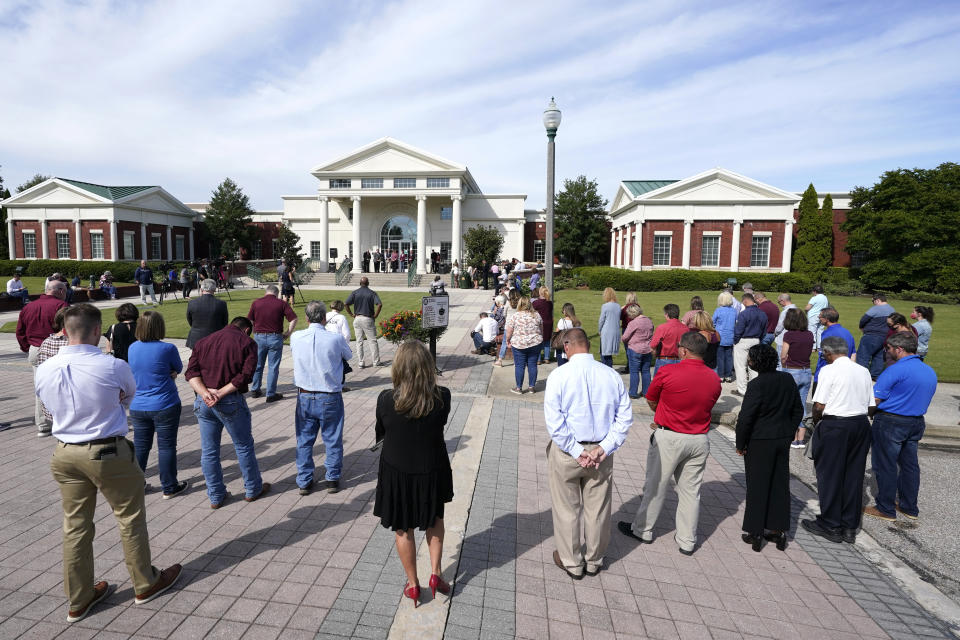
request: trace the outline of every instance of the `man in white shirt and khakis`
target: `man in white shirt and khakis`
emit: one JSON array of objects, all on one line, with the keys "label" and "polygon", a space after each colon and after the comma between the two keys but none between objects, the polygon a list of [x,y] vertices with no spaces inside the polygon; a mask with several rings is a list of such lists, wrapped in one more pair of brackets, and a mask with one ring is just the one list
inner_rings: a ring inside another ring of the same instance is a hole
[{"label": "man in white shirt and khakis", "polygon": [[[621,377],[612,369],[595,360],[589,351],[590,345],[584,329],[574,328],[565,333],[562,347],[569,362],[551,373],[547,381],[544,403],[545,422],[551,438],[547,453],[555,542],[554,563],[576,581],[585,575],[596,575],[601,569],[610,537],[613,454],[622,444],[632,423],[632,405]],[[581,525],[584,533],[581,543]]]},{"label": "man in white shirt and khakis", "polygon": [[135,382],[128,363],[101,352],[98,346],[101,334],[101,312],[91,304],[77,304],[66,309],[63,328],[69,342],[58,354],[39,365],[36,372],[36,393],[53,417],[52,435],[58,441],[51,462],[51,471],[60,488],[64,513],[64,587],[69,600],[68,623],[84,619],[96,604],[113,592],[115,586],[104,581],[94,582],[94,521],[98,489],[113,509],[119,527],[126,565],[132,580],[136,604],[146,603],[171,587],[180,575],[182,565],[176,564],[161,571],[152,566],[144,500],[144,476],[134,457],[133,444],[125,438],[128,431],[126,412],[135,394]]}]

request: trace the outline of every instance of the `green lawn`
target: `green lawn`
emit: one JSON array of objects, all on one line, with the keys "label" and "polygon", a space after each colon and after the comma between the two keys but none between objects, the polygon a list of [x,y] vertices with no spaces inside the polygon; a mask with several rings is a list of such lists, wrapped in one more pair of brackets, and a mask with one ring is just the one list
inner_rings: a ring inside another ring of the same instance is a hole
[{"label": "green lawn", "polygon": [[[26,276],[21,279],[31,295],[36,294],[43,294],[45,285],[46,278],[41,276]],[[4,284],[13,277],[11,274],[6,276],[0,276]],[[114,286],[124,286],[134,283],[116,282]],[[85,287],[89,285],[89,278],[80,283]],[[72,277],[70,275],[68,282]]]},{"label": "green lawn", "polygon": [[[960,305],[935,304],[930,306],[934,308],[936,316],[926,362],[935,369],[941,382],[960,382]],[[598,316],[602,301],[602,292],[579,290],[563,290],[556,293],[555,315],[559,315],[562,304],[569,302],[574,305],[578,316],[591,339],[591,347],[594,354],[599,358]],[[711,315],[716,306],[717,291],[686,292],[638,292],[638,301],[645,313],[658,325],[664,322],[662,307],[671,302],[679,305],[682,314],[689,309],[690,298],[694,295],[700,295],[704,301],[705,310]],[[859,319],[871,304],[869,297],[827,297],[840,314],[840,323],[852,333],[858,344],[861,334],[858,328]],[[891,298],[888,302],[898,311],[909,318],[909,314],[918,303]],[[810,293],[796,294],[790,293],[793,301],[801,310],[810,299]],[[626,365],[625,351],[621,348],[620,354],[613,359],[616,365]],[[625,299],[625,292],[616,292],[621,306]],[[780,292],[766,292],[772,300]]]}]

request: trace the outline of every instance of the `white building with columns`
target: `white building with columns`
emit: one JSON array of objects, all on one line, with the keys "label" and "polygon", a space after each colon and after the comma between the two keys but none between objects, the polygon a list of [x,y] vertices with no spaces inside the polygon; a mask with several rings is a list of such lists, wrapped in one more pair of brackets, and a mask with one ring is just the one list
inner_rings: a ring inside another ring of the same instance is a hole
[{"label": "white building with columns", "polygon": [[431,253],[437,251],[445,261],[463,260],[462,234],[474,226],[492,226],[503,234],[505,241],[501,255],[524,257],[526,216],[535,224],[539,213],[524,211],[524,194],[486,194],[481,191],[467,167],[390,138],[382,138],[347,155],[314,167],[310,172],[319,182],[316,194],[283,196],[282,221],[301,237],[305,250],[324,267],[335,248],[337,262],[350,255],[356,255],[352,269],[359,273],[362,253],[379,248],[383,251],[409,252],[418,272],[427,273]]}]

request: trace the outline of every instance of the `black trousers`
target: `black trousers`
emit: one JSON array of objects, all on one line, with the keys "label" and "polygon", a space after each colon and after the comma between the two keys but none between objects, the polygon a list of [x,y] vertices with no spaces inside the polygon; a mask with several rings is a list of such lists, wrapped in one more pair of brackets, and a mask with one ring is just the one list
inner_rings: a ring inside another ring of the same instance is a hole
[{"label": "black trousers", "polygon": [[789,478],[789,457],[791,437],[776,439],[750,440],[744,457],[746,481],[746,501],[743,530],[752,534],[762,534],[764,530],[779,531],[789,531],[790,507]]},{"label": "black trousers", "polygon": [[866,459],[870,444],[870,423],[866,415],[842,418],[824,417],[816,428],[813,444],[813,450],[821,514],[817,518],[823,526],[832,529],[858,529],[862,516],[863,488]]}]

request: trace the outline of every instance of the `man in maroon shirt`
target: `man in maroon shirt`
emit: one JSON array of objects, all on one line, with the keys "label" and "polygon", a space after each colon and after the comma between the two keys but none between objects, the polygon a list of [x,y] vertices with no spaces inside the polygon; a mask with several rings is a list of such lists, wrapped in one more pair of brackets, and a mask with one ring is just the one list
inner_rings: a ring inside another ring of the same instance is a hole
[{"label": "man in maroon shirt", "polygon": [[688,332],[680,340],[679,349],[681,360],[678,364],[666,367],[654,377],[646,396],[649,405],[655,412],[647,458],[646,477],[642,501],[633,522],[620,521],[618,528],[622,533],[646,543],[653,542],[653,529],[663,505],[671,478],[675,479],[678,498],[675,539],[682,554],[691,556],[696,546],[701,484],[709,452],[708,434],[712,410],[721,392],[720,380],[714,371],[708,368],[702,360],[707,348],[707,340],[698,332]]},{"label": "man in maroon shirt", "polygon": [[[66,292],[66,284],[58,280],[47,280],[45,287],[45,292],[34,301],[24,307],[19,314],[16,330],[16,335],[21,351],[28,353],[28,361],[33,366],[35,378],[39,349],[45,339],[53,333],[54,317],[59,309],[69,305],[65,302]],[[40,399],[35,396],[35,424],[38,430],[38,437],[50,437],[52,425],[45,417]]]},{"label": "man in maroon shirt", "polygon": [[771,344],[775,338],[777,325],[779,321],[779,316],[780,312],[776,304],[765,297],[762,292],[754,292],[754,298],[758,307],[767,317],[766,333],[764,337],[761,341],[761,344]]},{"label": "man in maroon shirt", "polygon": [[194,408],[201,435],[201,464],[212,509],[219,509],[229,496],[224,485],[220,456],[220,445],[222,432],[225,427],[233,442],[245,487],[245,501],[251,502],[269,491],[271,485],[262,481],[254,449],[250,412],[243,395],[256,367],[257,346],[250,338],[252,324],[246,317],[235,317],[228,326],[202,339],[195,344],[184,376],[197,395]]},{"label": "man in maroon shirt", "polygon": [[[262,298],[256,300],[252,303],[247,317],[253,324],[253,336],[258,348],[257,366],[251,384],[253,398],[261,397],[261,381],[264,368],[269,355],[269,367],[267,375],[266,402],[275,402],[283,397],[276,391],[280,362],[282,356],[283,342],[293,332],[297,322],[297,315],[288,303],[278,297],[279,289],[274,285],[268,285]],[[284,317],[289,321],[288,330],[283,332]]]},{"label": "man in maroon shirt", "polygon": [[655,376],[662,366],[679,362],[678,347],[681,337],[688,332],[689,328],[679,321],[679,306],[671,303],[666,305],[663,309],[666,322],[656,327],[650,344],[654,354],[655,367],[654,374]]}]

